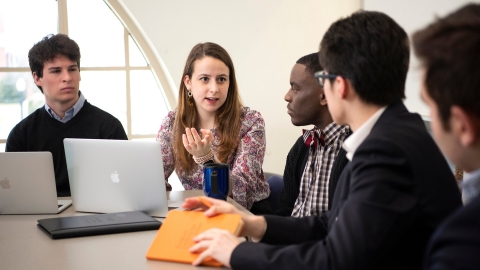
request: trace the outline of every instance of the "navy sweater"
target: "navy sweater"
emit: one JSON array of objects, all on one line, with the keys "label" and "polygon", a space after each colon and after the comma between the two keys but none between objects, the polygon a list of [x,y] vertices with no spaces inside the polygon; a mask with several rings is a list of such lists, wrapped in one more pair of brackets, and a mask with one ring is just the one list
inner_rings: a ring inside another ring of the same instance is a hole
[{"label": "navy sweater", "polygon": [[66,138],[114,139],[122,139],[127,140],[127,136],[123,127],[119,120],[110,114],[96,107],[85,101],[81,110],[70,121],[63,123],[51,117],[43,106],[34,112],[15,126],[10,133],[7,140],[5,152],[48,151],[52,153],[54,165],[57,191],[57,196],[61,197],[66,196],[70,196],[70,190],[63,141]]}]

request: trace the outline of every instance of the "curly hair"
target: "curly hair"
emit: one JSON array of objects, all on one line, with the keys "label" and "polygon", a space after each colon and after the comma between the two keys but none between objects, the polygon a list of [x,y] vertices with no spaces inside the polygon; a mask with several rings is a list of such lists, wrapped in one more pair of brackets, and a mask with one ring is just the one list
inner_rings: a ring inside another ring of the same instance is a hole
[{"label": "curly hair", "polygon": [[[79,47],[77,43],[64,34],[57,34],[55,35],[51,34],[46,36],[40,41],[36,43],[29,51],[28,55],[29,63],[32,74],[32,76],[34,72],[38,77],[43,78],[43,73],[44,63],[52,60],[58,56],[61,55],[65,56],[72,61],[76,62],[79,69],[80,69],[80,60],[81,56]],[[38,86],[42,93],[43,93],[42,87]]]}]

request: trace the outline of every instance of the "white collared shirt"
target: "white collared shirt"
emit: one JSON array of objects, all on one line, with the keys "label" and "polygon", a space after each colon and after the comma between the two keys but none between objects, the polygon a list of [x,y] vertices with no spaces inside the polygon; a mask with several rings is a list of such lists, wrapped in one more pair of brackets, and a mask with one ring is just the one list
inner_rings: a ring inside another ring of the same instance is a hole
[{"label": "white collared shirt", "polygon": [[63,123],[65,123],[72,119],[80,110],[83,106],[85,101],[85,99],[82,93],[80,91],[79,94],[79,98],[72,108],[71,108],[65,112],[65,115],[63,119],[58,116],[45,102],[45,109],[51,116],[53,118]]},{"label": "white collared shirt", "polygon": [[344,148],[347,153],[346,156],[349,161],[351,161],[357,148],[362,144],[371,131],[373,127],[379,118],[383,113],[387,107],[387,106],[381,108],[376,112],[363,124],[347,138],[344,142],[342,147]]},{"label": "white collared shirt", "polygon": [[480,194],[480,168],[469,173],[468,176],[464,176],[461,186],[462,186],[462,200],[465,206],[467,204]]},{"label": "white collared shirt", "polygon": [[465,183],[469,183],[467,182],[474,180],[472,179],[480,178],[480,168],[477,169],[472,171],[468,173],[467,172],[463,172],[463,182]]}]

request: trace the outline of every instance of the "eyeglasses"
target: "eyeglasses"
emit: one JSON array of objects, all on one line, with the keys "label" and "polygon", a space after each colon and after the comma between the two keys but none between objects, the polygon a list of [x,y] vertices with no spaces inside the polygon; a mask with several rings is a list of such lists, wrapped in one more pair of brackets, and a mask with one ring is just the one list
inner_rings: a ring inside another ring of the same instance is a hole
[{"label": "eyeglasses", "polygon": [[315,72],[314,76],[315,76],[317,82],[322,88],[324,85],[325,78],[326,79],[334,79],[339,76],[342,77],[346,77],[346,76],[334,74],[326,74],[325,71],[317,71],[319,72]]}]

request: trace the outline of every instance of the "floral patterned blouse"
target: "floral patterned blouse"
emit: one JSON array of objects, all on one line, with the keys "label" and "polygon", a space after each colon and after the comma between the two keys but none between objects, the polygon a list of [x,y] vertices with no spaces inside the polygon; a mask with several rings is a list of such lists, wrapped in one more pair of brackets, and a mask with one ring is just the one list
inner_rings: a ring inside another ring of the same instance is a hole
[{"label": "floral patterned blouse", "polygon": [[[230,166],[230,174],[232,186],[233,199],[238,203],[247,209],[251,208],[253,203],[267,198],[270,192],[269,187],[264,178],[262,167],[265,154],[266,143],[265,132],[265,123],[260,113],[243,106],[241,116],[242,124],[240,132],[240,141],[236,149],[228,158],[227,162]],[[176,111],[170,111],[166,117],[164,118],[157,136],[156,140],[161,142],[165,179],[169,177],[175,168],[175,159],[172,147],[172,131],[175,120]],[[203,170],[200,165],[195,164],[191,174],[187,174],[183,171],[176,171],[177,174],[183,186],[187,190],[198,190],[203,189]],[[212,149],[215,153],[216,147],[220,141],[220,135],[215,129],[211,129],[214,139]]]}]

